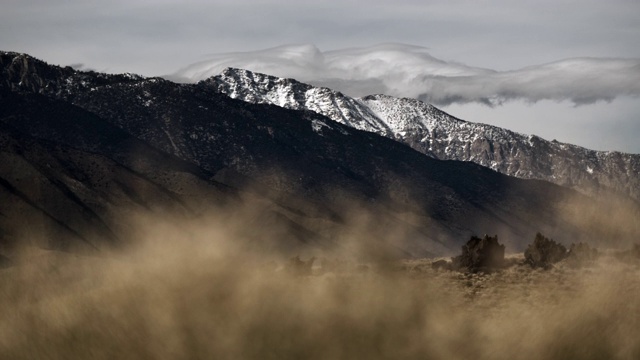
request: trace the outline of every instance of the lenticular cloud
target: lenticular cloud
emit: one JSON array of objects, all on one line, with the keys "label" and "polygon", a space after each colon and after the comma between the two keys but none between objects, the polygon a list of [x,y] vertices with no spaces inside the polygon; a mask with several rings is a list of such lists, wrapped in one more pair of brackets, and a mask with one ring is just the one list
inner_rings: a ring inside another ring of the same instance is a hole
[{"label": "lenticular cloud", "polygon": [[426,48],[399,44],[384,44],[370,47],[343,49],[323,52],[312,45],[290,45],[256,51],[217,54],[206,60],[188,66],[167,77],[177,81],[194,82],[219,74],[225,67],[235,67],[282,77],[290,77],[319,86],[327,86],[354,96],[361,96],[377,93],[420,99],[440,106],[456,103],[482,103],[493,107],[512,100],[535,102],[542,100],[569,101],[577,105],[588,104],[600,101],[610,101],[620,96],[640,96],[640,59],[594,58],[575,58],[509,71],[499,71],[469,66],[459,63],[437,59],[429,54]]}]

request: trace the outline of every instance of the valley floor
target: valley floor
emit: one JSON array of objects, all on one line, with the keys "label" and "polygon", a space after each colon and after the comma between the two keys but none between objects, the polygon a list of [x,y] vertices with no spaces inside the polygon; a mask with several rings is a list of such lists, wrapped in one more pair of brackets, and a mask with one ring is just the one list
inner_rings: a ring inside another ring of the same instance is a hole
[{"label": "valley floor", "polygon": [[340,270],[324,271],[320,268],[311,269],[312,275],[292,274],[285,263],[256,258],[238,257],[209,248],[194,247],[180,250],[157,249],[128,257],[100,258],[37,250],[27,252],[9,268],[0,271],[0,354],[7,359],[284,359],[291,358],[320,359],[388,358],[393,359],[638,359],[640,354],[640,269],[637,263],[625,263],[606,255],[590,266],[575,269],[561,262],[549,270],[534,270],[521,263],[522,254],[510,256],[517,265],[489,274],[471,274],[432,269],[430,259],[405,261],[384,267],[344,263]]}]

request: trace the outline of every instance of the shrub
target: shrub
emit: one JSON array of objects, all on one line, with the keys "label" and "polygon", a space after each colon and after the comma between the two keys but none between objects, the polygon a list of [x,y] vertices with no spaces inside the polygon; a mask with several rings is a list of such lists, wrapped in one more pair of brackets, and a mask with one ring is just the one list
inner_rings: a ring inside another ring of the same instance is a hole
[{"label": "shrub", "polygon": [[458,269],[472,272],[487,271],[491,271],[497,269],[502,268],[504,264],[504,260],[505,246],[498,243],[498,236],[491,237],[486,235],[482,238],[473,235],[470,240],[462,247],[462,254],[453,259],[453,267]]},{"label": "shrub", "polygon": [[548,268],[553,264],[563,260],[567,255],[567,248],[551,239],[547,238],[540,233],[537,233],[533,243],[529,244],[524,254],[525,256],[525,261],[534,268]]}]

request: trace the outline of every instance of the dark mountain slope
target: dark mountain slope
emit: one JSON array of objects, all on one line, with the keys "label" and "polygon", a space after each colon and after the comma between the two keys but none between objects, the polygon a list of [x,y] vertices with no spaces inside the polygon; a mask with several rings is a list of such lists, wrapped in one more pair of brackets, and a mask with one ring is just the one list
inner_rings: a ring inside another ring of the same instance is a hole
[{"label": "dark mountain slope", "polygon": [[[202,209],[201,204],[207,200],[220,205],[235,197],[235,191],[221,184],[208,180],[201,169],[165,153],[160,152],[91,114],[74,106],[38,95],[5,93],[0,96],[0,184],[5,201],[0,202],[0,210],[3,214],[4,244],[8,245],[18,239],[24,230],[33,238],[42,238],[46,232],[59,233],[64,236],[49,236],[50,246],[63,248],[83,243],[93,249],[118,244],[124,235],[126,214],[144,211],[179,213],[192,216]],[[182,189],[197,189],[197,194],[192,194]],[[38,227],[46,227],[48,231],[39,231]],[[71,239],[71,244],[65,243],[64,238]]]},{"label": "dark mountain slope", "polygon": [[[160,222],[167,218],[188,220],[217,213],[228,217],[227,212],[250,205],[258,210],[243,219],[249,227],[273,229],[277,236],[267,247],[285,247],[291,251],[300,251],[299,246],[326,247],[330,240],[319,242],[317,234],[288,218],[292,210],[260,197],[251,196],[211,179],[211,173],[191,163],[154,148],[92,114],[66,102],[31,93],[0,92],[0,136],[1,140],[0,193],[3,200],[0,204],[0,241],[5,249],[26,238],[43,246],[61,249],[88,249],[111,248],[131,240],[131,227],[140,213],[155,214]],[[258,232],[242,232],[242,236],[251,239],[267,239]],[[298,200],[297,207],[305,207],[305,200]],[[294,215],[305,220],[298,210]]]}]

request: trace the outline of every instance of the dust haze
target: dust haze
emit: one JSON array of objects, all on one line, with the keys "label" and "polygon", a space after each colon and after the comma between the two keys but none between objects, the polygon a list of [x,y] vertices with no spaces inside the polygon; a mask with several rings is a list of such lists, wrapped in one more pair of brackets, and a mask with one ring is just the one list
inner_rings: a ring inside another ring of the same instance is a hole
[{"label": "dust haze", "polygon": [[[355,227],[338,247],[302,246],[284,253],[273,237],[284,236],[280,227],[247,228],[257,213],[254,205],[237,210],[212,214],[189,220],[148,214],[136,216],[130,235],[137,240],[121,248],[92,255],[45,250],[31,244],[10,250],[10,266],[0,271],[0,353],[7,359],[280,359],[352,359],[356,358],[425,359],[637,359],[640,355],[640,258],[624,262],[605,249],[597,261],[580,268],[561,262],[546,270],[533,269],[523,262],[522,254],[509,254],[511,267],[488,273],[470,273],[435,269],[430,265],[438,259],[403,259],[388,254],[384,245],[366,241],[381,235],[368,233],[367,215],[355,216],[363,224]],[[300,258],[290,258],[299,249]]]}]

